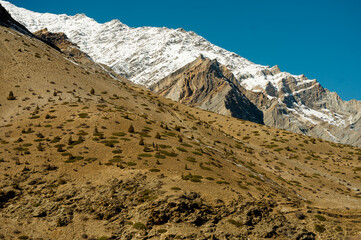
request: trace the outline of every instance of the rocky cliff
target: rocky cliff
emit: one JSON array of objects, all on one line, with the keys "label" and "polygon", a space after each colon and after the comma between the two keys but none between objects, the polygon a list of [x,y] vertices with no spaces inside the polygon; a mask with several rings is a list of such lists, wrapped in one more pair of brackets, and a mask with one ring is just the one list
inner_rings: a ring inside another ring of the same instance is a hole
[{"label": "rocky cliff", "polygon": [[[264,122],[266,125],[312,136],[335,142],[339,142],[357,146],[361,146],[361,102],[356,100],[344,101],[335,93],[324,88],[315,80],[308,80],[304,75],[296,76],[281,72],[278,67],[275,67],[269,72],[260,73],[270,80],[264,88],[258,91],[247,91],[245,94],[249,100],[255,104],[264,114]],[[276,83],[272,83],[272,79],[279,79]]]},{"label": "rocky cliff", "polygon": [[71,59],[78,63],[80,63],[88,68],[93,70],[104,74],[109,75],[118,80],[125,82],[129,82],[128,80],[120,76],[107,66],[96,62],[87,54],[85,52],[81,51],[77,44],[70,41],[66,34],[61,32],[57,33],[49,32],[47,28],[45,28],[40,30],[33,33],[36,37],[45,42],[50,44],[61,51],[66,57]]},{"label": "rocky cliff", "polygon": [[216,60],[211,60],[202,56],[153,85],[148,87],[153,91],[163,96],[182,103],[225,115],[247,120],[263,124],[263,114],[259,109],[244,96],[245,89],[238,84],[236,79],[232,73],[224,66],[220,65]]},{"label": "rocky cliff", "polygon": [[89,58],[87,54],[80,50],[78,46],[69,40],[67,36],[63,33],[55,33],[49,32],[47,28],[45,28],[40,30],[33,33],[34,35],[43,40],[51,43],[58,47],[61,51],[70,57],[72,57],[76,59]]},{"label": "rocky cliff", "polygon": [[11,28],[17,31],[27,35],[31,35],[31,33],[22,25],[11,17],[11,16],[5,8],[0,4],[0,26]]},{"label": "rocky cliff", "polygon": [[201,56],[193,62],[188,64],[156,83],[148,87],[153,91],[170,99],[193,106],[225,115],[244,119],[274,127],[312,136],[335,142],[339,142],[357,146],[361,146],[361,127],[360,123],[361,113],[361,105],[359,101],[343,101],[336,93],[332,93],[325,89],[315,80],[309,80],[304,75],[296,76],[282,72],[277,65],[267,70],[262,70],[254,76],[250,76],[246,78],[256,78],[261,76],[269,80],[265,86],[257,86],[256,91],[247,90],[243,82],[238,81],[227,67],[213,60]]}]

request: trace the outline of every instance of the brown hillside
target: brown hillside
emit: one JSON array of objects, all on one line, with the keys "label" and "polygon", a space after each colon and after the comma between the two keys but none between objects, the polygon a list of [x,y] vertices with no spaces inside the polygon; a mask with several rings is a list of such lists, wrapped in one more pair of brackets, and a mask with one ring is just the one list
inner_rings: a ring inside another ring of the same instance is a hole
[{"label": "brown hillside", "polygon": [[25,36],[7,28],[0,27],[0,219],[0,236],[7,239],[233,239],[339,239],[360,237],[361,225],[360,193],[361,149],[332,143],[193,108],[174,102],[132,85],[114,80],[108,75],[72,62],[55,50],[36,39]]}]

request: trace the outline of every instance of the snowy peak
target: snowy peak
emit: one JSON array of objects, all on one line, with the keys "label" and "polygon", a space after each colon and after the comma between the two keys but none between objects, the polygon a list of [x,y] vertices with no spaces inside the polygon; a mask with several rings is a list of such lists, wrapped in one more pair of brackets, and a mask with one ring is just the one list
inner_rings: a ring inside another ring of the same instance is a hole
[{"label": "snowy peak", "polygon": [[82,51],[87,52],[94,60],[112,67],[115,71],[126,76],[137,83],[149,85],[165,77],[174,71],[182,67],[187,63],[191,62],[201,54],[211,59],[217,58],[219,62],[225,65],[234,73],[237,78],[244,74],[249,74],[253,75],[258,71],[267,68],[263,66],[255,64],[233,53],[212,44],[192,31],[188,32],[181,28],[177,29],[160,28],[152,27],[130,28],[122,23],[118,20],[113,20],[103,24],[98,23],[92,19],[82,14],[73,16],[49,14],[50,13],[37,13],[21,8],[19,8],[5,1],[0,1],[10,12],[16,19],[22,23],[32,31],[37,31],[44,28],[48,28],[52,32],[63,32],[68,36],[70,40],[78,45]]},{"label": "snowy peak", "polygon": [[70,41],[76,44],[94,60],[109,66],[118,73],[125,76],[134,82],[148,86],[162,79],[186,64],[192,62],[200,55],[211,59],[215,59],[228,68],[247,90],[265,92],[270,87],[279,90],[282,80],[286,78],[292,78],[296,81],[302,83],[307,80],[303,77],[281,72],[278,66],[271,67],[255,64],[234,53],[221,48],[211,43],[202,37],[191,31],[186,31],[182,28],[174,29],[151,27],[130,28],[118,20],[114,20],[101,24],[83,14],[78,14],[74,16],[68,16],[64,14],[59,15],[47,13],[37,13],[15,6],[8,2],[0,0],[15,18],[26,26],[30,31],[34,32],[47,27],[50,32],[63,32],[69,37]]}]

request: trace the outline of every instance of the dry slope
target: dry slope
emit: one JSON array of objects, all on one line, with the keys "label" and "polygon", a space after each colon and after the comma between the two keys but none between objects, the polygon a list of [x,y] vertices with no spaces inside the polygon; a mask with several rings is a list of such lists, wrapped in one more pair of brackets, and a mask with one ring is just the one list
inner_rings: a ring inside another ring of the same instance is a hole
[{"label": "dry slope", "polygon": [[326,239],[360,236],[360,149],[348,146],[335,144],[192,108],[173,102],[131,85],[117,81],[105,74],[72,62],[58,52],[38,40],[4,27],[0,27],[0,172],[0,237],[8,239],[108,239],[259,239],[263,238],[292,239],[313,239],[317,236]]}]

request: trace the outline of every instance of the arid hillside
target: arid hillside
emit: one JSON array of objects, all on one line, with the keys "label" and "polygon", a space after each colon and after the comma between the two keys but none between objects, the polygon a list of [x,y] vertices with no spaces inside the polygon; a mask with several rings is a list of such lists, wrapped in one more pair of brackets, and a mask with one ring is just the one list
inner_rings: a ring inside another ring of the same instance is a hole
[{"label": "arid hillside", "polygon": [[[310,79],[304,74],[296,75],[284,71],[276,65],[272,67],[260,65],[252,62],[234,52],[228,51],[216,45],[194,32],[182,28],[174,29],[163,27],[130,27],[116,19],[105,23],[100,23],[84,14],[77,14],[73,16],[34,12],[14,5],[6,1],[0,0],[1,4],[11,13],[14,18],[34,33],[45,28],[52,33],[46,33],[45,38],[50,39],[59,34],[67,37],[72,43],[78,45],[79,49],[71,47],[68,51],[73,56],[78,55],[80,50],[97,62],[136,83],[151,88],[160,94],[198,108],[258,123],[263,123],[268,126],[314,137],[329,141],[361,147],[361,101],[354,100],[346,101],[342,100],[339,95],[326,89],[315,79]],[[203,56],[203,63],[199,60],[199,56]],[[302,71],[303,65],[296,68]]]},{"label": "arid hillside", "polygon": [[38,40],[4,27],[0,28],[0,238],[7,239],[265,239],[357,239],[361,237],[361,148],[337,144],[189,107],[158,96],[140,87],[116,80],[106,73],[85,67]]}]

